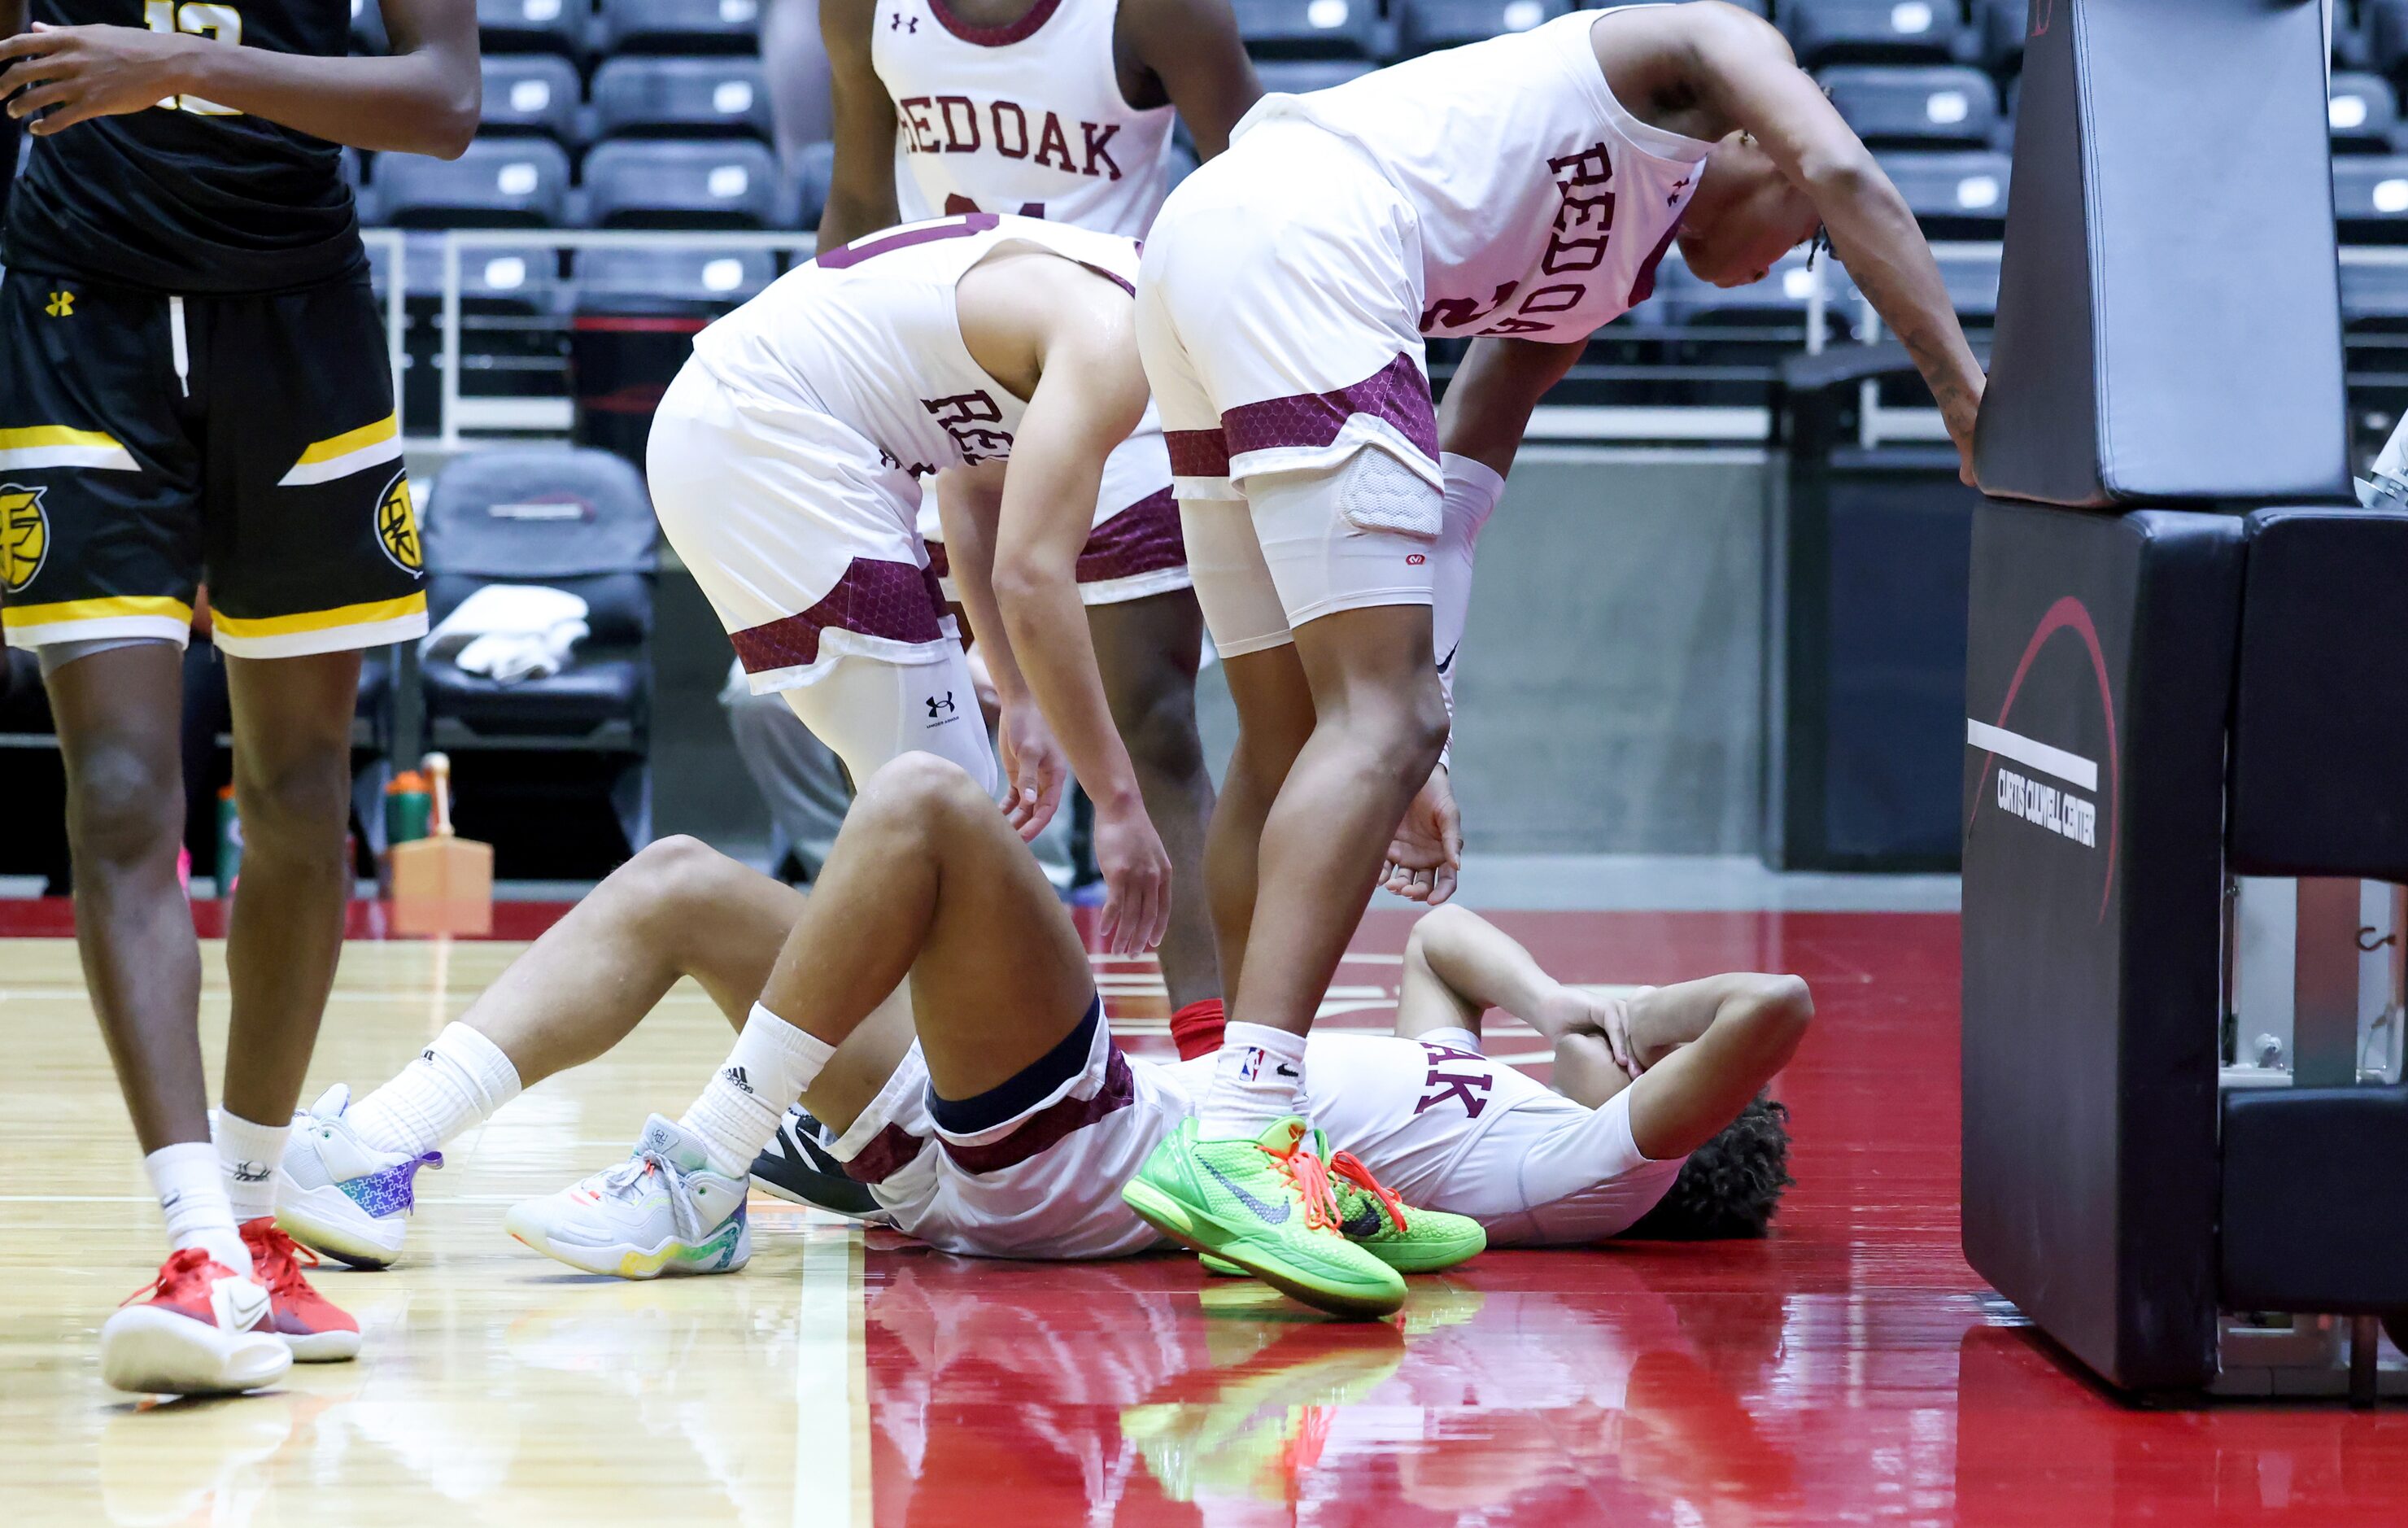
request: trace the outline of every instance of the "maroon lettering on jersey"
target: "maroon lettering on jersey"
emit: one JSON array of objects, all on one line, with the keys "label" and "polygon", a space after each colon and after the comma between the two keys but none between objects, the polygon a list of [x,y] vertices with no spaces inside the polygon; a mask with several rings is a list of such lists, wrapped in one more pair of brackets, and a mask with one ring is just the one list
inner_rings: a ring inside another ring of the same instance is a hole
[{"label": "maroon lettering on jersey", "polygon": [[1026,112],[1018,103],[997,99],[990,105],[990,116],[996,151],[1005,157],[1023,160],[1029,153],[1029,137]]},{"label": "maroon lettering on jersey", "polygon": [[1098,175],[1097,166],[1099,159],[1108,170],[1108,178],[1114,182],[1122,179],[1122,171],[1107,151],[1110,141],[1120,130],[1120,124],[1102,125],[1082,122],[1081,125],[1084,138],[1085,163],[1082,174],[1091,177]]},{"label": "maroon lettering on jersey", "polygon": [[945,134],[944,151],[949,153],[970,152],[979,149],[982,143],[976,108],[968,97],[960,95],[944,95],[934,98]]},{"label": "maroon lettering on jersey", "polygon": [[1039,146],[1035,157],[1036,163],[1055,167],[1067,173],[1077,173],[1077,166],[1073,160],[1062,123],[1056,114],[1049,110],[1045,116]]},{"label": "maroon lettering on jersey", "polygon": [[1657,268],[1674,241],[1681,225],[1676,221],[1665,233],[1639,268],[1627,299],[1629,305],[1634,307],[1651,296],[1655,288]]},{"label": "maroon lettering on jersey", "polygon": [[[1424,1048],[1431,1058],[1424,1086],[1430,1090],[1415,1105],[1416,1116],[1450,1100],[1461,1103],[1468,1117],[1475,1119],[1484,1111],[1494,1082],[1494,1072],[1487,1069],[1486,1059],[1477,1053],[1424,1041]],[[1478,1066],[1479,1071],[1454,1071],[1447,1068],[1458,1065]]]},{"label": "maroon lettering on jersey", "polygon": [[1567,190],[1576,187],[1600,185],[1610,182],[1612,173],[1611,156],[1607,145],[1600,142],[1576,153],[1551,158],[1549,166],[1559,184]]},{"label": "maroon lettering on jersey", "polygon": [[1475,298],[1444,298],[1433,303],[1422,315],[1419,327],[1425,334],[1436,328],[1457,328],[1484,321],[1500,310],[1519,285],[1519,281],[1508,281],[1498,286],[1484,310]]},{"label": "maroon lettering on jersey", "polygon": [[1001,422],[1001,411],[995,398],[983,389],[974,392],[933,399],[923,399],[924,406],[953,440],[968,464],[1010,455],[1012,443],[1010,433],[984,427]]},{"label": "maroon lettering on jersey", "polygon": [[933,108],[933,98],[926,96],[917,96],[897,101],[895,105],[907,130],[910,152],[928,153],[939,151],[940,141],[936,135],[936,125],[929,114]]},{"label": "maroon lettering on jersey", "polygon": [[1569,239],[1558,234],[1552,237],[1542,257],[1541,274],[1552,276],[1593,270],[1601,264],[1610,240],[1610,235],[1603,235],[1591,238]]}]

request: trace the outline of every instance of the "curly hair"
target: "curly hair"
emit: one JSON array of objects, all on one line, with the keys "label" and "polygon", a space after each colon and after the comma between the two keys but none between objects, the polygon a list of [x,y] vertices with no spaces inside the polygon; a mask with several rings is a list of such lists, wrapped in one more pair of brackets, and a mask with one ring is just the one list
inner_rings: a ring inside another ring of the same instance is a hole
[{"label": "curly hair", "polygon": [[1795,1183],[1786,1169],[1789,1141],[1787,1107],[1760,1094],[1727,1127],[1687,1158],[1671,1187],[1656,1206],[1621,1234],[1629,1239],[1692,1240],[1763,1237],[1785,1189]]}]

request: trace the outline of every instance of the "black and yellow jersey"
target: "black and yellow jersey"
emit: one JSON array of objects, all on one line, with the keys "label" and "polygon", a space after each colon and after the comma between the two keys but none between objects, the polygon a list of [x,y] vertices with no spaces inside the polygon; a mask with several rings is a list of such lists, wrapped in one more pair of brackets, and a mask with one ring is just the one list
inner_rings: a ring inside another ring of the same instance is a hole
[{"label": "black and yellow jersey", "polygon": [[[94,119],[36,138],[8,206],[0,259],[7,267],[172,294],[256,294],[297,290],[365,271],[356,214],[335,144],[185,94],[146,110]],[[317,56],[340,56],[349,50],[350,11],[346,0],[240,0],[224,4],[172,0],[30,0],[31,20],[57,25],[114,24],[200,35],[218,43]]]}]

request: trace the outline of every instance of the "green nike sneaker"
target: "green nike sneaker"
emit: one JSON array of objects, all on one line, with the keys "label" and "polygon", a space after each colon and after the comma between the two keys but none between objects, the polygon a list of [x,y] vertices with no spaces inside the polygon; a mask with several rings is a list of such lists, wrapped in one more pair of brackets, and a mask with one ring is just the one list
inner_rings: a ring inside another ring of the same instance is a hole
[{"label": "green nike sneaker", "polygon": [[1162,1233],[1202,1254],[1216,1255],[1304,1304],[1346,1318],[1380,1318],[1394,1313],[1404,1302],[1404,1281],[1393,1268],[1343,1236],[1327,1171],[1309,1145],[1309,1128],[1294,1117],[1273,1123],[1258,1139],[1200,1140],[1192,1117],[1155,1147],[1137,1175],[1121,1191],[1128,1207]]},{"label": "green nike sneaker", "polygon": [[[1351,1241],[1401,1274],[1429,1274],[1451,1268],[1485,1250],[1485,1231],[1476,1220],[1461,1215],[1406,1206],[1351,1151],[1327,1156],[1326,1161],[1341,1232]],[[1208,1256],[1203,1260],[1206,1272],[1222,1276],[1243,1276],[1245,1271],[1223,1258]],[[1315,1132],[1316,1145],[1326,1153],[1326,1138]]]}]

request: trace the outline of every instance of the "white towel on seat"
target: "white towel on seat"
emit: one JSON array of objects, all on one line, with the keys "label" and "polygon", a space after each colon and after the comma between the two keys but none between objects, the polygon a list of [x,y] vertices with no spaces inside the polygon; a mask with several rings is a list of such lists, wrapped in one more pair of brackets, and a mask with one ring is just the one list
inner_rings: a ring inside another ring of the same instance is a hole
[{"label": "white towel on seat", "polygon": [[490,584],[473,592],[421,641],[421,660],[450,659],[464,671],[482,675],[503,684],[554,676],[565,667],[576,644],[589,635],[587,601],[565,591],[538,585]]}]

